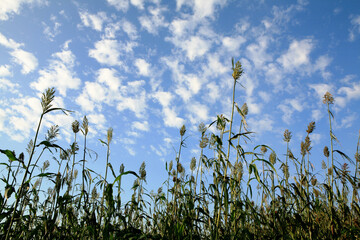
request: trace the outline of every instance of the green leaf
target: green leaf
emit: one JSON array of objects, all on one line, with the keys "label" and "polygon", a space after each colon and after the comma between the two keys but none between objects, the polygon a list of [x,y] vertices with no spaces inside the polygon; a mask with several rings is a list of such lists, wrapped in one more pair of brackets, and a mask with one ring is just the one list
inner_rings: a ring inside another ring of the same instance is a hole
[{"label": "green leaf", "polygon": [[131,171],[127,171],[120,174],[120,175],[116,177],[113,183],[113,184],[121,179],[122,176],[125,175],[131,174],[137,177],[138,178],[140,177],[135,173],[137,172]]},{"label": "green leaf", "polygon": [[14,161],[18,160],[17,159],[13,151],[7,150],[1,150],[0,148],[0,152],[6,155],[8,158],[10,162]]}]

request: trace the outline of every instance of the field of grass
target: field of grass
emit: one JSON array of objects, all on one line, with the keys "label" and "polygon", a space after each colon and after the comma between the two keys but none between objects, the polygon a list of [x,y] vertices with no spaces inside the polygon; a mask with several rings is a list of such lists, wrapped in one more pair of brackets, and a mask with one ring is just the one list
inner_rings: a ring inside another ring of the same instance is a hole
[{"label": "field of grass", "polygon": [[[315,128],[315,122],[309,123],[305,138],[301,143],[301,154],[297,157],[291,152],[289,146],[292,136],[290,130],[285,130],[283,139],[288,147],[278,154],[269,146],[259,144],[251,151],[244,151],[244,142],[252,137],[247,128],[247,107],[246,103],[240,107],[235,101],[235,89],[243,72],[241,62],[233,62],[233,90],[231,116],[218,115],[216,120],[206,125],[201,123],[198,128],[201,139],[199,146],[201,153],[198,159],[193,158],[190,165],[191,173],[186,175],[181,159],[182,149],[186,140],[186,127],[181,127],[179,134],[179,147],[173,161],[167,163],[164,171],[168,172],[168,177],[155,193],[145,190],[146,178],[146,167],[144,162],[138,171],[125,171],[123,166],[115,170],[109,162],[110,150],[113,131],[111,127],[107,132],[107,140],[102,142],[107,148],[105,176],[101,176],[87,166],[88,151],[87,140],[89,126],[85,115],[81,124],[76,120],[72,125],[74,140],[70,149],[64,149],[55,143],[59,130],[58,126],[51,127],[47,132],[45,139],[41,140],[38,135],[44,116],[56,111],[61,111],[68,115],[68,110],[52,106],[55,93],[54,89],[46,89],[41,98],[42,111],[35,136],[29,143],[25,153],[16,154],[11,150],[1,149],[0,164],[1,181],[0,198],[0,239],[7,239],[272,239],[360,239],[359,169],[360,157],[358,139],[356,156],[350,157],[339,150],[334,150],[333,142],[338,140],[332,131],[333,116],[331,109],[334,99],[330,93],[325,93],[323,102],[329,116],[329,145],[324,147],[324,157],[328,160],[322,163],[324,182],[318,181],[312,170],[310,162],[311,144],[311,134]],[[130,175],[136,178],[132,190],[131,200],[126,202],[122,201],[123,190],[120,183]],[[48,172],[50,162],[41,160],[45,152],[53,154],[54,164],[58,164],[58,172]],[[334,164],[334,154],[345,158],[346,163],[341,166]],[[257,203],[251,200],[254,193],[260,193],[262,199]],[[214,153],[211,158],[203,154],[204,149],[209,149]],[[290,178],[289,167],[296,169],[295,178]],[[215,126],[218,134],[209,132],[209,126]],[[234,129],[236,119],[240,119],[240,129]],[[53,186],[46,190],[43,181],[49,182]],[[354,165],[355,173],[350,173],[349,165]],[[275,168],[275,162],[281,162],[280,170]],[[110,174],[114,177],[114,181],[108,181]],[[40,193],[47,196],[43,199],[39,198]],[[253,190],[254,182],[259,187]],[[76,177],[81,178],[80,182],[75,181]],[[246,180],[243,172],[248,172]]]}]

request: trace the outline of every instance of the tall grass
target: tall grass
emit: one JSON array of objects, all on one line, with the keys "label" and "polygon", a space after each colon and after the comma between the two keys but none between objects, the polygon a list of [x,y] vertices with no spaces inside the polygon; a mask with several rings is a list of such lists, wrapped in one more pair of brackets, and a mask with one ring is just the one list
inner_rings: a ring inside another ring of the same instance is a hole
[{"label": "tall grass", "polygon": [[[7,239],[224,239],[360,239],[359,172],[360,161],[359,146],[360,134],[354,160],[340,151],[333,148],[333,140],[337,140],[333,132],[330,105],[335,101],[329,92],[325,94],[324,99],[329,115],[330,150],[325,146],[324,153],[328,163],[323,163],[324,172],[323,183],[317,180],[311,157],[311,134],[315,129],[315,122],[311,122],[306,131],[306,136],[301,145],[301,154],[297,158],[290,150],[291,133],[287,128],[284,132],[284,140],[286,144],[286,155],[278,154],[269,146],[260,144],[249,150],[245,146],[251,138],[246,117],[248,112],[246,102],[240,109],[235,101],[235,89],[243,71],[241,64],[233,61],[232,66],[234,83],[230,118],[220,114],[210,125],[199,124],[199,140],[200,156],[191,160],[190,173],[186,173],[182,153],[187,138],[185,125],[179,131],[179,146],[173,160],[165,164],[168,177],[156,192],[146,190],[146,164],[142,164],[138,172],[125,170],[123,163],[118,171],[111,164],[110,154],[113,129],[109,128],[106,141],[99,140],[106,146],[106,155],[105,176],[101,176],[95,171],[87,167],[86,162],[90,152],[87,143],[89,124],[85,115],[81,126],[77,120],[72,125],[74,140],[69,149],[64,149],[55,143],[59,130],[56,125],[49,129],[44,140],[39,143],[39,133],[43,118],[52,111],[61,111],[68,113],[65,109],[51,107],[56,92],[52,89],[46,90],[41,99],[42,110],[35,136],[28,146],[28,156],[22,153],[18,155],[10,150],[1,149],[2,185],[0,197],[0,238]],[[128,181],[135,178],[131,200],[123,202],[121,184],[124,178]],[[77,160],[79,148],[77,135],[80,130],[83,135],[82,158]],[[334,164],[335,154],[344,158],[347,162],[341,166]],[[44,151],[49,151],[55,161],[41,161]],[[49,172],[49,164],[57,164],[58,172]],[[79,184],[76,180],[79,167],[81,171],[81,180]],[[349,172],[349,165],[355,165],[355,172]],[[240,125],[237,132],[232,132],[236,123]],[[252,199],[258,195],[262,196],[259,202]],[[216,131],[210,132],[209,128],[216,125]],[[115,181],[109,181],[109,174],[113,175]],[[290,174],[289,168],[297,170]],[[50,185],[48,190],[43,189]]]}]

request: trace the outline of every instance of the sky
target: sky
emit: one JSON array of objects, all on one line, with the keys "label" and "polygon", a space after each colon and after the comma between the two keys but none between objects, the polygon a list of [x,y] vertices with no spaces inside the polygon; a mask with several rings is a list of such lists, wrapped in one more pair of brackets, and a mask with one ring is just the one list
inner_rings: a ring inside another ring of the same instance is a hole
[{"label": "sky", "polygon": [[[336,143],[335,147],[354,159],[360,126],[359,116],[360,96],[360,0],[332,1],[190,0],[165,1],[157,0],[70,0],[62,1],[40,0],[1,0],[0,8],[0,148],[25,152],[26,145],[34,136],[41,112],[40,96],[47,88],[54,87],[56,91],[55,106],[75,111],[68,116],[59,112],[46,115],[39,137],[43,139],[48,128],[56,123],[60,128],[59,142],[66,149],[73,140],[71,124],[75,119],[82,123],[83,116],[88,116],[90,128],[88,147],[98,153],[98,159],[89,159],[89,166],[100,174],[105,172],[106,148],[98,139],[106,140],[106,133],[109,126],[114,129],[110,161],[117,172],[122,162],[127,170],[137,170],[144,160],[146,164],[148,189],[157,189],[167,178],[164,163],[175,159],[180,140],[179,129],[184,123],[187,128],[185,146],[182,150],[181,161],[189,174],[190,159],[200,155],[199,140],[201,135],[196,128],[200,123],[211,124],[219,113],[230,118],[232,94],[231,58],[242,63],[244,73],[236,87],[235,100],[240,107],[246,102],[250,111],[247,117],[248,130],[254,132],[251,142],[243,146],[250,151],[255,145],[266,144],[276,150],[279,159],[284,161],[286,150],[283,133],[286,128],[293,132],[290,147],[296,157],[300,157],[300,142],[305,139],[307,126],[312,121],[316,121],[316,130],[311,134],[312,146],[311,161],[315,168],[313,172],[321,179],[323,175],[321,164],[323,147],[330,144],[328,113],[321,97],[328,91],[333,94],[335,101],[331,108],[334,115],[333,131],[340,143]],[[240,116],[235,114],[234,126],[239,126]],[[345,162],[341,157],[335,156],[339,165]],[[81,151],[83,137],[78,136]],[[212,156],[211,150],[206,149],[205,154]],[[1,161],[5,161],[5,156],[0,156]],[[210,127],[209,132],[217,130]]]}]

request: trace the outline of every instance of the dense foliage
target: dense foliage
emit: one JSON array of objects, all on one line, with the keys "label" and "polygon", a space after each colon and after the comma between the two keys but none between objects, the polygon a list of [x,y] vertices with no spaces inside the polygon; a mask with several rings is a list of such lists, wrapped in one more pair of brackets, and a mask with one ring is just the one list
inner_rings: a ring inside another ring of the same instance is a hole
[{"label": "dense foliage", "polygon": [[[244,151],[244,145],[251,135],[247,128],[246,116],[248,111],[246,103],[240,108],[235,101],[235,88],[243,72],[241,64],[233,61],[233,90],[231,116],[218,115],[216,120],[208,125],[199,124],[200,145],[200,157],[192,159],[190,166],[191,172],[186,174],[181,159],[181,152],[186,140],[186,129],[184,125],[180,130],[179,148],[174,160],[165,164],[168,177],[156,193],[146,191],[144,187],[146,183],[146,167],[144,162],[138,172],[125,170],[123,164],[118,171],[113,168],[109,160],[113,129],[108,129],[106,141],[100,141],[107,148],[105,176],[101,176],[86,166],[89,150],[86,142],[89,130],[88,120],[85,116],[81,124],[76,120],[72,125],[74,140],[69,149],[64,149],[55,143],[60,128],[54,126],[49,129],[44,140],[40,142],[38,135],[44,117],[54,111],[63,111],[66,115],[69,111],[51,106],[56,92],[49,88],[41,98],[42,110],[35,137],[27,146],[27,155],[22,153],[18,155],[10,150],[1,150],[0,239],[267,239],[360,239],[359,172],[360,157],[358,141],[354,160],[339,150],[333,149],[333,141],[337,141],[331,126],[332,121],[331,104],[335,101],[330,93],[325,93],[324,100],[329,116],[329,148],[325,146],[323,154],[327,161],[322,163],[324,182],[319,182],[311,167],[310,155],[311,149],[311,134],[315,128],[315,122],[310,123],[306,132],[306,137],[301,144],[301,155],[297,157],[290,151],[291,131],[285,130],[284,137],[287,147],[282,159],[267,145],[258,145],[251,151]],[[123,202],[121,182],[130,175],[135,177],[131,201]],[[58,164],[58,172],[48,172],[50,162],[41,160],[45,152],[52,154],[54,162]],[[346,163],[339,167],[334,164],[334,155],[343,157]],[[260,193],[261,201],[257,202],[252,201],[254,192]],[[44,190],[43,180],[52,183],[51,189]],[[240,119],[240,128],[234,131],[235,119]],[[349,171],[349,164],[355,165],[355,174]],[[289,171],[290,166],[296,170],[291,177]],[[210,126],[216,127],[215,133],[208,130]],[[109,182],[109,174],[113,175],[115,181]],[[280,162],[280,169],[275,168],[275,162]],[[205,150],[211,153],[212,157],[204,155]],[[78,174],[82,181],[76,181]],[[46,194],[43,200],[38,196]]]}]

